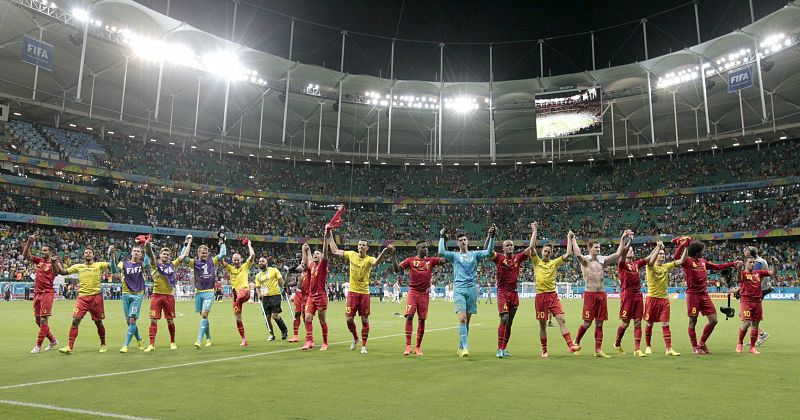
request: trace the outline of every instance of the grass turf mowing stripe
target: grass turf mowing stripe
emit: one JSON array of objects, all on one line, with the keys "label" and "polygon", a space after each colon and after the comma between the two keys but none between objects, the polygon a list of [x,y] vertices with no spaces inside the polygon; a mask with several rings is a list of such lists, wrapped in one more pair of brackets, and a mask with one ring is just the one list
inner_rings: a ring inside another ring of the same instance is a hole
[{"label": "grass turf mowing stripe", "polygon": [[102,412],[64,407],[56,406],[47,404],[43,404],[9,400],[0,400],[0,404],[12,405],[26,407],[34,408],[78,414],[84,414],[105,417],[132,420],[155,420],[151,418],[132,416],[113,413]]}]

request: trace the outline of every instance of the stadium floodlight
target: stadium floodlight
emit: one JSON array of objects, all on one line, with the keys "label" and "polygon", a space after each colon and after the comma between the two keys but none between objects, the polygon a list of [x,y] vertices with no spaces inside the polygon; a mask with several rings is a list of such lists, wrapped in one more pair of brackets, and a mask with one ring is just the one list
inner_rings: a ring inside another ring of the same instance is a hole
[{"label": "stadium floodlight", "polygon": [[255,157],[255,155],[251,153],[247,155],[250,157]]},{"label": "stadium floodlight", "polygon": [[464,96],[457,97],[450,100],[446,101],[445,105],[445,109],[451,109],[459,113],[465,113],[479,109],[478,108],[477,101],[476,99]]},{"label": "stadium floodlight", "polygon": [[72,10],[72,14],[74,18],[80,22],[82,22],[86,21],[91,18],[90,17],[89,13],[85,9],[76,7]]},{"label": "stadium floodlight", "polygon": [[107,131],[107,134],[112,135],[116,134],[112,131]]},{"label": "stadium floodlight", "polygon": [[173,142],[169,142],[169,146],[170,145],[174,146],[176,144]]},{"label": "stadium floodlight", "polygon": [[652,152],[648,152],[646,155],[649,157],[653,156],[653,153]]},{"label": "stadium floodlight", "polygon": [[285,160],[291,160],[291,157],[287,157],[289,156],[285,157]]},{"label": "stadium floodlight", "polygon": [[347,164],[348,164],[352,163],[348,160],[345,160],[346,165]]},{"label": "stadium floodlight", "polygon": [[129,135],[128,137],[132,139],[136,138],[135,137],[134,135]]},{"label": "stadium floodlight", "polygon": [[93,131],[93,128],[91,127],[87,127],[86,130],[91,131]]},{"label": "stadium floodlight", "polygon": [[211,152],[214,152],[214,149],[212,148],[207,149]]},{"label": "stadium floodlight", "polygon": [[190,147],[191,149],[195,149],[198,147],[194,145],[191,145]]},{"label": "stadium floodlight", "polygon": [[493,166],[496,166],[496,162],[491,162],[492,167]]},{"label": "stadium floodlight", "polygon": [[13,115],[18,116],[22,116],[22,114],[18,112],[14,112]]},{"label": "stadium floodlight", "polygon": [[475,162],[474,165],[475,166],[479,166],[479,162]]},{"label": "stadium floodlight", "polygon": [[458,166],[461,164],[459,162],[455,162],[454,164],[453,162],[453,166]]},{"label": "stadium floodlight", "polygon": [[733,143],[732,145],[733,147],[737,147],[740,146],[740,143],[736,142],[738,143]]},{"label": "stadium floodlight", "polygon": [[419,166],[420,165],[421,166],[425,166],[425,162],[420,162]]},{"label": "stadium floodlight", "polygon": [[229,51],[218,51],[204,54],[200,61],[200,67],[207,72],[232,81],[238,81],[247,80],[251,74],[250,70],[246,69],[240,62],[238,57],[233,53]]},{"label": "stadium floodlight", "polygon": [[270,155],[265,156],[270,159],[273,158],[273,157],[274,156]]},{"label": "stadium floodlight", "polygon": [[76,125],[74,123],[70,123],[69,126],[69,127],[74,128],[76,128]]},{"label": "stadium floodlight", "polygon": [[227,154],[231,154],[232,156],[233,152],[232,151],[228,151]]},{"label": "stadium floodlight", "polygon": [[440,162],[435,164],[437,165],[435,166],[442,166],[442,163]]},{"label": "stadium floodlight", "polygon": [[364,165],[368,165],[371,163],[368,161],[364,161],[363,163]]},{"label": "stadium floodlight", "polygon": [[670,151],[665,152],[669,155],[672,155],[674,152],[670,150]]},{"label": "stadium floodlight", "polygon": [[382,165],[386,165],[386,163],[387,162],[383,161],[379,163]]},{"label": "stadium floodlight", "polygon": [[688,149],[687,152],[694,152],[694,149]]},{"label": "stadium floodlight", "polygon": [[566,160],[570,163],[575,162],[573,161],[575,160],[571,159]]},{"label": "stadium floodlight", "polygon": [[762,140],[760,139],[758,139],[754,142],[757,144],[763,143],[762,142]]},{"label": "stadium floodlight", "polygon": [[633,155],[628,155],[628,159],[632,159],[633,157]]},{"label": "stadium floodlight", "polygon": [[331,160],[327,159],[326,158],[325,163],[331,163]]},{"label": "stadium floodlight", "polygon": [[781,136],[778,138],[781,140],[786,140],[788,137],[785,135]]},{"label": "stadium floodlight", "polygon": [[520,165],[523,163],[521,161],[517,161],[516,164],[516,165]]},{"label": "stadium floodlight", "polygon": [[152,138],[151,137],[150,142],[156,143],[157,141],[156,139]]}]

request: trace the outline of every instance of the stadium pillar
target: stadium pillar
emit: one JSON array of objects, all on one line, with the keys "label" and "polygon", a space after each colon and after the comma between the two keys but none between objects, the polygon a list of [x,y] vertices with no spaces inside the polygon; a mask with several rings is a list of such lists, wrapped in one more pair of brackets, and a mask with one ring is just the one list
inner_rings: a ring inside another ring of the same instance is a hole
[{"label": "stadium pillar", "polygon": [[306,149],[306,134],[307,122],[305,119],[303,122],[303,130],[302,149],[302,155],[305,155]]},{"label": "stadium pillar", "polygon": [[[36,99],[36,93],[38,85],[39,65],[35,66],[34,75],[33,87],[32,94],[32,98],[31,98],[34,102]],[[43,29],[37,22],[37,26],[39,26],[39,40],[42,41],[43,37]]]},{"label": "stadium pillar", "polygon": [[91,119],[93,114],[93,104],[95,87],[96,75],[92,74],[92,81],[90,97],[90,101],[88,117]]},{"label": "stadium pillar", "polygon": [[696,131],[696,139],[699,139],[699,123],[698,112],[699,108],[694,108]]},{"label": "stadium pillar", "polygon": [[[391,83],[389,93],[390,96],[388,106],[388,115],[387,138],[387,155],[391,153],[391,144],[392,124],[393,104],[394,100],[393,89],[394,85],[393,72],[394,65],[395,45],[395,41],[393,38],[391,46],[390,67],[390,79]],[[378,150],[376,150],[376,160],[378,157]]]},{"label": "stadium pillar", "polygon": [[232,0],[232,1],[234,8],[232,19],[231,35],[230,38],[232,42],[236,42],[234,37],[235,37],[236,22],[237,20],[238,6],[240,2],[239,0]]},{"label": "stadium pillar", "polygon": [[89,22],[86,19],[83,26],[83,40],[81,50],[81,55],[79,67],[78,84],[77,82],[76,98],[79,103],[81,100],[82,80],[83,76],[85,59],[87,42],[88,38],[88,26]]},{"label": "stadium pillar", "polygon": [[[283,114],[282,135],[282,139],[281,137],[282,144],[285,144],[288,110],[289,90],[290,85],[291,67],[287,70],[285,91],[284,100],[284,110]],[[291,62],[292,56],[293,42],[294,26],[295,22],[292,18],[290,29],[290,35],[289,54],[288,58]]]},{"label": "stadium pillar", "polygon": [[[379,152],[380,130],[380,117],[381,113],[379,109],[377,113],[376,112],[377,117],[377,121],[376,122],[377,126],[376,131],[376,140],[375,159],[378,160],[379,158]],[[390,97],[389,101],[390,105],[392,100],[392,96],[390,93]],[[367,158],[369,158],[369,154],[368,153]]]},{"label": "stadium pillar", "polygon": [[[230,80],[226,78],[225,85],[225,95],[224,99],[223,120],[222,135],[221,144],[224,144],[224,140],[228,130],[227,127],[227,119],[229,98],[230,84]],[[222,148],[220,146],[220,154]]]},{"label": "stadium pillar", "polygon": [[124,109],[125,97],[127,82],[128,69],[129,61],[129,56],[125,56],[125,60],[123,76],[123,80],[121,98],[120,112],[119,117],[119,121],[123,121]]},{"label": "stadium pillar", "polygon": [[749,0],[749,6],[751,19],[751,23],[754,23],[755,21],[755,16],[754,11],[753,0]]},{"label": "stadium pillar", "polygon": [[541,39],[537,42],[539,43],[540,67],[540,77],[542,78],[546,76],[544,76],[543,63],[543,45],[544,41],[545,40]]},{"label": "stadium pillar", "polygon": [[267,95],[262,95],[261,102],[261,109],[259,119],[259,126],[258,145],[259,150],[261,147],[262,142],[263,124],[263,118],[265,103],[265,96]]},{"label": "stadium pillar", "polygon": [[623,120],[624,122],[625,143],[625,149],[627,154],[629,152],[628,139],[628,129],[627,125],[628,121],[627,118]]},{"label": "stadium pillar", "polygon": [[674,121],[675,129],[675,135],[676,147],[680,146],[679,145],[678,123],[677,113],[676,98],[676,92],[674,91],[672,92],[673,106]]},{"label": "stadium pillar", "polygon": [[741,128],[741,132],[742,136],[745,136],[745,126],[743,108],[743,103],[741,91],[740,89],[737,93],[738,93],[739,104],[740,112]]},{"label": "stadium pillar", "polygon": [[773,133],[776,132],[776,124],[774,106],[774,92],[770,92],[771,112],[772,117]]},{"label": "stadium pillar", "polygon": [[[763,84],[763,82],[760,56],[758,52],[759,45],[758,44],[758,39],[754,37],[754,51],[756,51],[756,69],[755,69],[758,73],[758,78],[760,98],[762,109],[762,123],[767,121],[767,114]],[[751,2],[751,14],[752,12],[752,0]]]},{"label": "stadium pillar", "polygon": [[612,155],[616,155],[615,131],[614,105],[614,102],[610,102],[611,119],[611,123],[612,145]]},{"label": "stadium pillar", "polygon": [[[711,132],[710,127],[710,120],[709,113],[707,92],[705,70],[704,64],[702,56],[699,57],[700,63],[700,71],[702,84],[703,98],[703,102],[705,115],[706,127],[706,133],[709,137]],[[699,135],[698,140],[699,142]]]},{"label": "stadium pillar", "polygon": [[238,147],[241,148],[242,134],[243,119],[243,115],[241,115],[238,124],[239,124],[238,143]]},{"label": "stadium pillar", "polygon": [[[197,89],[196,100],[195,117],[194,124],[194,128],[193,135],[196,136],[197,134],[197,130],[199,114],[200,91],[201,87],[201,79],[199,76],[198,79]],[[263,96],[262,99],[263,101]]]},{"label": "stadium pillar", "polygon": [[341,32],[342,37],[342,41],[340,63],[340,72],[342,75],[339,81],[338,96],[338,103],[336,137],[335,149],[338,153],[339,150],[340,134],[341,123],[342,105],[342,96],[344,76],[344,67],[345,49],[345,45],[347,33],[345,30]]},{"label": "stadium pillar", "polygon": [[320,102],[319,122],[318,139],[318,146],[317,155],[319,156],[321,153],[322,128],[323,108],[323,106],[324,102]]},{"label": "stadium pillar", "polygon": [[647,31],[646,27],[647,19],[643,18],[641,21],[643,33],[644,48],[645,56],[645,60],[649,59],[648,48],[647,35]]},{"label": "stadium pillar", "polygon": [[654,126],[653,103],[652,98],[652,92],[651,75],[648,69],[644,71],[646,71],[648,86],[648,95],[649,113],[650,125],[651,137],[651,141],[654,145],[656,142]]},{"label": "stadium pillar", "polygon": [[493,102],[493,54],[492,43],[489,46],[489,72],[490,70],[489,79],[489,108],[490,152],[491,161],[495,163],[496,157],[496,148],[495,125]]},{"label": "stadium pillar", "polygon": [[154,119],[157,120],[159,119],[160,100],[162,84],[163,76],[163,69],[164,65],[162,60],[159,65],[159,73],[157,85],[156,99],[154,115]]},{"label": "stadium pillar", "polygon": [[590,31],[591,42],[592,62],[592,69],[596,71],[596,67],[595,46],[595,36],[594,31]]},{"label": "stadium pillar", "polygon": [[169,135],[172,135],[173,127],[174,103],[175,105],[175,95],[171,93],[171,106],[169,124]]},{"label": "stadium pillar", "polygon": [[700,44],[701,42],[701,34],[700,29],[699,12],[697,2],[698,1],[694,1],[694,8],[696,25],[697,39],[697,43]]},{"label": "stadium pillar", "polygon": [[440,81],[440,92],[439,97],[440,111],[438,116],[439,118],[438,134],[437,138],[438,148],[438,153],[439,159],[441,159],[442,151],[441,147],[442,145],[442,133],[443,111],[444,110],[443,103],[444,80],[443,73],[443,53],[445,45],[444,43],[439,43],[440,51],[440,67],[439,71]]}]

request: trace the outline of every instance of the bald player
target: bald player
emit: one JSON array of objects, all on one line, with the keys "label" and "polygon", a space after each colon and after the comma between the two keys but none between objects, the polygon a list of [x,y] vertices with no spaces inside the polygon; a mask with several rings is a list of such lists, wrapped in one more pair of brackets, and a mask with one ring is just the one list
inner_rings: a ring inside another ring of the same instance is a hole
[{"label": "bald player", "polygon": [[240,346],[245,347],[248,345],[242,320],[242,313],[243,305],[250,300],[249,272],[255,256],[255,252],[248,238],[244,238],[243,242],[247,245],[249,254],[248,258],[243,263],[242,256],[238,253],[233,254],[232,259],[232,263],[228,264],[224,259],[220,261],[222,266],[230,275],[230,283],[234,292],[232,299],[232,305],[238,331],[242,340]]},{"label": "bald player", "polygon": [[[521,252],[514,254],[514,244],[512,240],[505,240],[502,244],[502,253],[492,252],[490,258],[496,265],[497,303],[500,320],[498,328],[498,346],[496,354],[498,358],[510,357],[511,355],[507,350],[507,345],[511,335],[512,324],[519,305],[518,286],[518,281],[521,265],[530,257],[532,246],[530,245]],[[491,288],[488,293],[491,295]]]}]

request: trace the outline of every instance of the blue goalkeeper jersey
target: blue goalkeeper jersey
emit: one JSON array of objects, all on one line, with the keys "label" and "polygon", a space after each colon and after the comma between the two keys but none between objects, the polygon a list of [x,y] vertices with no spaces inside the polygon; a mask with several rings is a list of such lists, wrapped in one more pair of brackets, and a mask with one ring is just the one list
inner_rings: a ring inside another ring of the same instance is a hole
[{"label": "blue goalkeeper jersey", "polygon": [[438,246],[438,254],[453,264],[454,276],[454,288],[475,288],[476,281],[478,261],[490,256],[494,247],[494,238],[490,238],[488,243],[486,249],[478,251],[470,251],[465,253],[448,251],[445,247],[445,243],[444,238],[440,238]]}]

